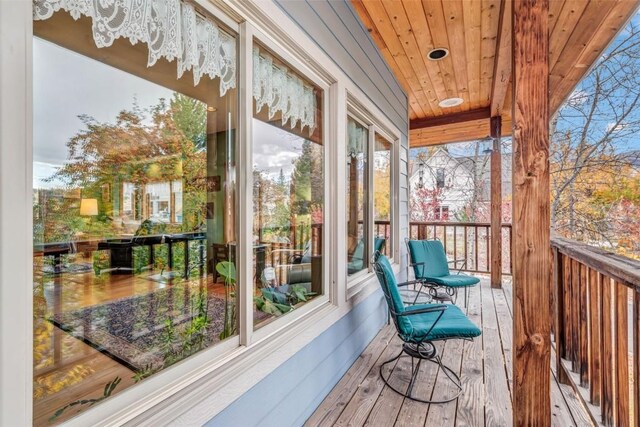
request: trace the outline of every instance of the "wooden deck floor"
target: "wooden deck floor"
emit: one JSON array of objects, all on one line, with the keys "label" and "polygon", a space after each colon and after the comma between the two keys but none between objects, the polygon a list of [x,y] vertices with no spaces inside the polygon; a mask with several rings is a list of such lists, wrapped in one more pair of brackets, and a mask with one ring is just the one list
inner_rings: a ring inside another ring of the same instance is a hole
[{"label": "wooden deck floor", "polygon": [[[399,353],[401,343],[392,326],[385,326],[304,425],[309,426],[473,426],[512,426],[511,390],[512,386],[512,333],[511,284],[507,282],[501,290],[491,290],[488,279],[482,278],[481,285],[471,290],[467,312],[468,316],[482,328],[483,334],[472,342],[458,340],[441,343],[439,348],[445,364],[453,368],[462,377],[464,392],[457,400],[446,404],[432,405],[417,402],[404,398],[385,386],[379,375],[379,365]],[[585,426],[592,425],[586,412],[569,386],[558,384],[553,370],[551,374],[552,394],[552,425],[557,426]],[[431,366],[423,366],[418,377],[421,391],[431,395],[435,399],[451,393],[450,385],[437,370]],[[398,362],[394,369],[410,372],[410,363]]]}]

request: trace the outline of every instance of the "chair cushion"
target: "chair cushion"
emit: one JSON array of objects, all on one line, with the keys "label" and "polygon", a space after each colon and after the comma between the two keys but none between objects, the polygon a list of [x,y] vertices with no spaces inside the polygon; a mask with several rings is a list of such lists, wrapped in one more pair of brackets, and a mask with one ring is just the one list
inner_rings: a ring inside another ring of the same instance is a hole
[{"label": "chair cushion", "polygon": [[364,268],[364,249],[365,244],[363,239],[360,239],[357,244],[351,257],[351,261],[348,264],[348,274],[352,274],[352,273],[360,271]]},{"label": "chair cushion", "polygon": [[441,277],[450,275],[447,258],[442,243],[438,240],[409,240],[407,244],[409,249],[412,264],[414,264],[414,273],[416,279],[421,279],[427,277]]},{"label": "chair cushion", "polygon": [[424,279],[429,283],[433,283],[444,286],[453,287],[451,288],[472,286],[480,282],[480,279],[475,277],[463,274],[455,274],[442,277],[425,277]]},{"label": "chair cushion", "polygon": [[[406,316],[401,316],[409,318],[412,328],[412,333],[402,337],[410,342],[418,342],[424,340],[430,340],[456,338],[473,338],[481,335],[481,331],[456,305],[448,305],[442,316],[433,329],[429,333],[429,330],[438,318],[440,312],[435,312]],[[432,306],[435,304],[414,305],[413,309],[417,309]]]}]

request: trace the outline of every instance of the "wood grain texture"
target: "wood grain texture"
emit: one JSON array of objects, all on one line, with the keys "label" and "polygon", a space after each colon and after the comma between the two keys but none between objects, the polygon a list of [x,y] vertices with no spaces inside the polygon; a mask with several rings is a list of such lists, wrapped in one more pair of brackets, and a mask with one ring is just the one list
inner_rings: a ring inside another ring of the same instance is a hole
[{"label": "wood grain texture", "polygon": [[613,347],[612,324],[612,293],[611,280],[607,278],[602,282],[601,293],[602,336],[601,349],[603,378],[602,379],[602,393],[601,397],[602,419],[603,424],[607,426],[612,426],[614,421],[613,394]]},{"label": "wood grain texture", "polygon": [[[465,142],[490,137],[490,122],[488,118],[476,120],[461,122],[439,126],[411,130],[409,138],[410,144],[412,148],[459,142]],[[502,137],[510,136],[512,131],[512,126],[511,119],[503,115],[502,132]]]},{"label": "wood grain texture", "polygon": [[494,66],[494,75],[491,96],[491,116],[499,116],[503,114],[511,115],[511,111],[505,111],[504,107],[508,88],[511,83],[511,54],[512,46],[511,42],[512,32],[512,0],[502,0],[500,8],[500,20],[496,56]]},{"label": "wood grain texture", "polygon": [[640,294],[636,290],[633,294],[633,376],[633,425],[637,426],[640,425]]},{"label": "wood grain texture", "polygon": [[[476,339],[464,343],[461,376],[464,392],[458,400],[456,423],[457,427],[471,427],[484,425],[484,402],[483,383],[482,378],[484,354],[483,347],[484,337],[481,336]],[[467,315],[471,321],[482,328],[482,301],[481,294],[483,290],[483,286],[476,286],[470,289],[467,313]]]},{"label": "wood grain texture", "polygon": [[490,119],[491,129],[491,135],[493,139],[493,145],[490,160],[490,194],[491,216],[491,256],[490,260],[491,266],[491,286],[499,289],[502,285],[502,178],[501,133],[502,120],[500,116],[495,116]]},{"label": "wood grain texture", "polygon": [[616,383],[616,411],[615,422],[618,427],[626,427],[630,425],[629,398],[629,356],[628,333],[628,288],[624,285],[613,281],[614,286],[615,306],[614,305],[615,319],[615,361]]},{"label": "wood grain texture", "polygon": [[601,326],[600,295],[602,277],[595,269],[590,269],[589,273],[589,366],[590,400],[593,405],[600,405],[601,387],[602,382],[601,378],[602,374],[601,367]]},{"label": "wood grain texture", "polygon": [[513,180],[514,282],[514,342],[515,352],[514,363],[513,416],[515,425],[530,425],[549,426],[551,422],[550,399],[550,377],[542,374],[550,370],[550,315],[548,293],[551,269],[550,235],[548,101],[548,1],[516,0],[513,6],[513,54],[514,126],[513,143],[514,157]]},{"label": "wood grain texture", "polygon": [[323,405],[316,410],[312,416],[307,420],[306,425],[320,426],[324,426],[328,427],[333,426],[345,407],[345,403],[348,402],[355,393],[357,385],[363,381],[373,365],[376,363],[389,343],[395,335],[393,329],[389,328],[384,328],[376,337],[354,363],[349,370],[341,379],[338,383],[335,388],[338,392],[329,394],[325,400]]},{"label": "wood grain texture", "polygon": [[573,372],[579,372],[580,344],[580,320],[581,308],[579,304],[580,286],[580,263],[574,259],[571,259],[571,304],[572,308],[571,313],[572,317],[571,322],[571,329],[572,351],[571,358]]},{"label": "wood grain texture", "polygon": [[[489,106],[493,115],[502,115],[505,122],[511,121],[510,95],[512,83],[510,79],[512,62],[510,9],[514,3],[510,0],[383,0],[352,0],[355,9],[395,74],[409,95],[410,117],[414,119],[447,115]],[[640,0],[551,0],[547,14],[549,41],[549,84],[550,112],[555,112],[637,8]],[[467,141],[487,136],[469,126],[463,126],[445,136],[439,143]],[[426,59],[427,52],[435,46],[449,49],[450,55],[439,62]],[[439,107],[438,102],[447,97],[460,97],[465,101],[461,106],[450,109]],[[423,146],[432,144],[412,134],[410,146]]]},{"label": "wood grain texture", "polygon": [[[511,362],[507,350],[511,348],[513,320],[511,308],[512,287],[510,278],[506,277],[502,289],[491,289],[489,280],[486,276],[481,278],[480,285],[470,290],[467,316],[481,328],[485,334],[471,341],[461,341],[461,352],[450,342],[436,344],[445,364],[459,367],[464,390],[456,405],[430,405],[404,399],[398,412],[398,397],[385,392],[385,387],[376,387],[371,379],[378,378],[378,362],[372,364],[369,373],[363,373],[363,365],[357,360],[345,376],[349,381],[342,381],[335,387],[316,411],[320,414],[333,413],[331,420],[314,414],[304,425],[309,426],[337,424],[355,426],[369,425],[420,426],[443,425],[468,426],[501,426],[512,425],[509,410],[508,418],[499,415],[503,410],[493,406],[510,404],[508,369]],[[589,417],[571,386],[557,383],[557,373],[552,369],[549,373],[551,385],[551,425],[561,427],[591,425]],[[424,364],[419,374],[415,390],[432,397],[440,393],[433,384],[445,384],[437,379],[441,375],[433,364]],[[395,335],[394,326],[387,326],[388,335],[380,334],[370,347],[395,346],[400,340],[395,336],[388,344],[385,337]],[[499,391],[505,393],[491,397],[486,393],[495,390],[494,386],[487,387],[487,381],[503,384]],[[342,412],[337,422],[334,414],[348,407],[348,414]],[[383,350],[391,356],[393,351]],[[385,355],[378,359],[385,360]]]},{"label": "wood grain texture", "polygon": [[586,387],[588,386],[588,360],[589,356],[588,339],[588,326],[589,322],[588,315],[588,270],[586,266],[580,263],[579,298],[578,302],[579,306],[579,364],[580,382],[581,386]]}]

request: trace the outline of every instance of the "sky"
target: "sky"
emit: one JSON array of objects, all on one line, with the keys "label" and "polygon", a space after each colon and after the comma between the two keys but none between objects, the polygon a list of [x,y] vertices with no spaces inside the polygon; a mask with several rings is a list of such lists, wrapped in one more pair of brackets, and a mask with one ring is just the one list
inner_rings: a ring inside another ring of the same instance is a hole
[{"label": "sky", "polygon": [[[33,182],[34,188],[51,188],[60,186],[60,182],[45,182],[46,178],[51,176],[67,159],[66,143],[84,127],[78,115],[88,115],[100,122],[113,122],[120,111],[132,108],[135,102],[143,109],[156,105],[160,98],[170,99],[175,93],[171,90],[38,38],[34,38],[33,53],[34,59],[33,76],[34,118],[34,161]],[[277,177],[282,169],[286,176],[293,170],[292,161],[301,153],[303,138],[254,119],[255,136],[261,141],[254,147],[254,164],[273,178]]]}]

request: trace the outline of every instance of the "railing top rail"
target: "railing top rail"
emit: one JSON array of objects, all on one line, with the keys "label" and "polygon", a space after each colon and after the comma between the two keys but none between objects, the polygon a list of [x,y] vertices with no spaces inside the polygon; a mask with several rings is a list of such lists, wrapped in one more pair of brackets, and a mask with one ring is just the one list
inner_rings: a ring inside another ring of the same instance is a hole
[{"label": "railing top rail", "polygon": [[[444,222],[442,221],[438,222],[434,221],[410,221],[410,225],[418,225],[441,226],[460,226],[475,227],[473,226],[482,227],[490,227],[491,224],[488,222],[466,222],[448,221]],[[510,228],[512,223],[502,223],[502,227]]]},{"label": "railing top rail", "polygon": [[583,264],[600,272],[612,278],[617,281],[640,291],[640,261],[635,260],[616,254],[607,251],[603,249],[587,245],[587,244],[560,237],[553,237],[551,240],[551,247]]}]

